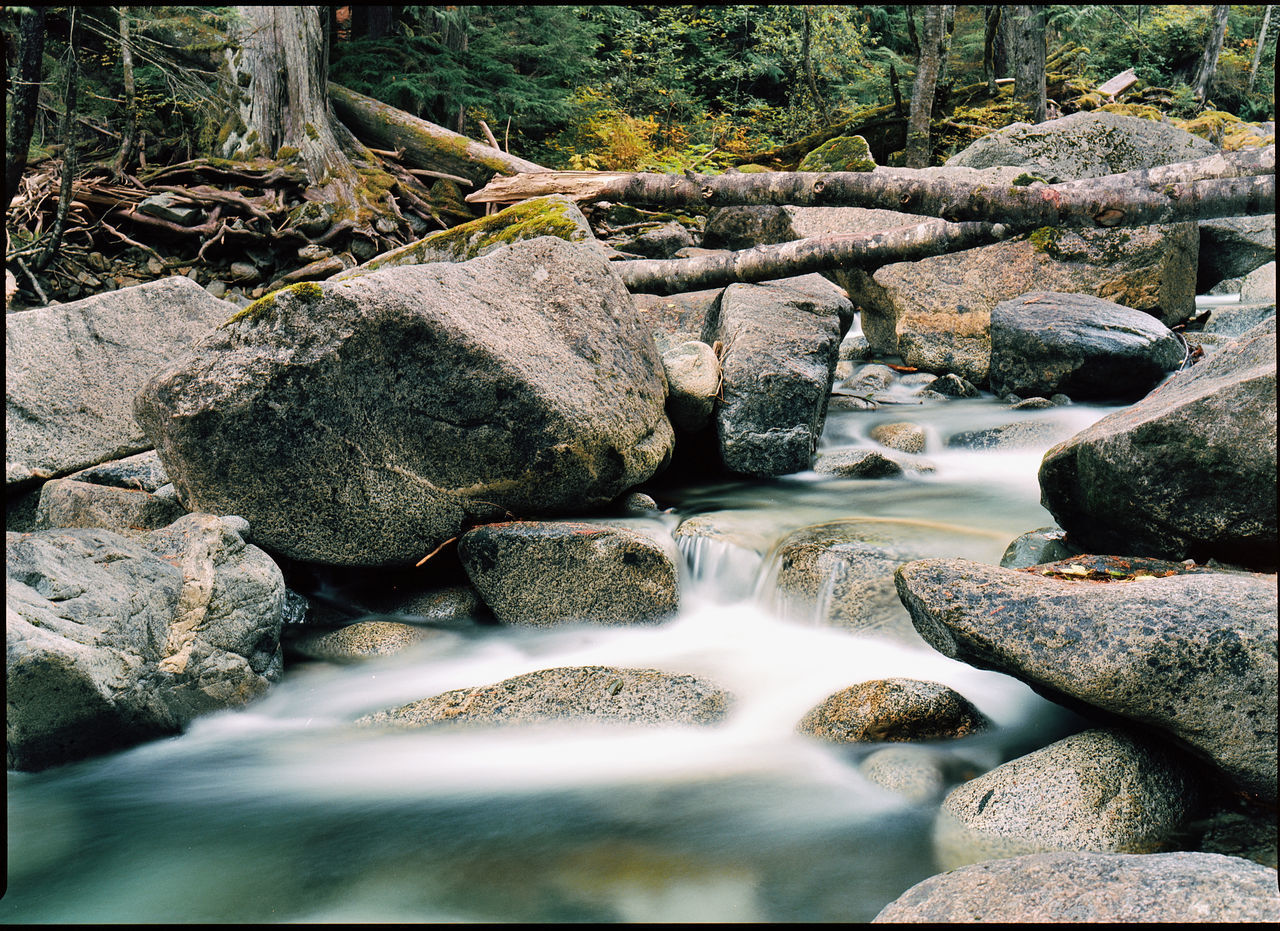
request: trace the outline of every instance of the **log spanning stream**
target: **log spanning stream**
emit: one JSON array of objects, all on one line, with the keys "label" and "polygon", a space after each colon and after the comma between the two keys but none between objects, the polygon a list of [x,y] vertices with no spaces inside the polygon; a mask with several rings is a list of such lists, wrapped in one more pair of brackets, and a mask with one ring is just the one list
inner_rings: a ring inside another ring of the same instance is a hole
[{"label": "log spanning stream", "polygon": [[[831,745],[795,731],[803,714],[831,693],[868,679],[897,676],[940,681],[959,691],[996,723],[989,732],[938,744],[970,776],[1080,729],[1084,722],[1011,678],[951,661],[924,644],[854,633],[773,609],[767,546],[795,528],[845,518],[870,518],[946,554],[996,563],[1014,537],[1053,522],[1040,503],[1036,473],[1044,449],[958,450],[944,446],[950,434],[1024,419],[1050,422],[1065,438],[1115,409],[1088,404],[1018,412],[990,397],[829,414],[822,447],[868,444],[870,427],[907,419],[925,426],[936,473],[877,480],[835,478],[810,472],[775,480],[686,487],[659,502],[669,528],[688,516],[722,511],[763,548],[708,540],[686,541],[683,609],[666,624],[641,628],[502,629],[428,641],[415,650],[354,666],[308,665],[292,671],[262,700],[242,710],[204,716],[181,736],[41,773],[8,775],[8,886],[0,914],[6,923],[446,921],[866,921],[913,884],[940,871],[930,838],[937,805],[915,805],[863,778],[856,764],[877,746]],[[556,666],[598,664],[704,675],[734,694],[730,714],[720,726],[658,729],[572,725],[531,729],[385,733],[352,726],[362,714],[442,692]]]}]

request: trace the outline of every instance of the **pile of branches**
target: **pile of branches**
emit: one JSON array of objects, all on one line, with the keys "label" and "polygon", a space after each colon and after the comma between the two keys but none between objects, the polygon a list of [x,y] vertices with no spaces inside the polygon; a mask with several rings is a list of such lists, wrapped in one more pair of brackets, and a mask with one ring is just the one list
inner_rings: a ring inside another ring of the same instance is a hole
[{"label": "pile of branches", "polygon": [[173,275],[188,275],[215,293],[241,303],[293,282],[323,279],[380,253],[478,215],[461,200],[469,181],[408,168],[397,160],[398,152],[377,151],[378,168],[396,180],[386,196],[386,216],[375,221],[376,242],[351,238],[351,223],[331,217],[315,197],[300,166],[268,160],[198,159],[126,175],[103,164],[89,166],[72,181],[69,206],[60,225],[58,219],[63,162],[53,157],[28,167],[6,217],[6,267],[14,276],[18,292],[10,298],[10,309],[65,301]]}]

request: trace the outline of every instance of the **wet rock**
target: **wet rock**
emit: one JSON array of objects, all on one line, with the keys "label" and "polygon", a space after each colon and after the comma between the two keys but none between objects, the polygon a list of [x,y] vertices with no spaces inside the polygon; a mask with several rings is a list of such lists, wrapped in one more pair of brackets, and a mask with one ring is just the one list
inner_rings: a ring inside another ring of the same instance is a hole
[{"label": "wet rock", "polygon": [[1077,923],[1196,922],[1273,922],[1280,919],[1280,900],[1276,895],[1276,872],[1249,861],[1210,853],[1125,854],[1088,852],[1035,854],[983,862],[937,875],[917,884],[881,910],[873,922],[945,923],[982,921],[1016,923],[1051,922]]},{"label": "wet rock", "polygon": [[946,656],[1020,678],[1042,693],[1072,708],[1093,707],[1175,738],[1226,773],[1238,787],[1272,801],[1276,800],[1277,598],[1275,575],[1214,571],[1161,561],[1082,556],[1025,570],[999,568],[961,559],[927,559],[903,565],[895,574],[898,591],[920,635]]},{"label": "wet rock", "polygon": [[309,659],[332,662],[352,663],[374,658],[394,655],[429,640],[450,639],[445,632],[397,621],[383,620],[368,620],[354,623],[335,630],[306,632],[290,639],[289,646],[292,651]]},{"label": "wet rock", "polygon": [[104,528],[127,534],[154,530],[166,526],[185,514],[185,510],[176,499],[158,496],[145,491],[77,481],[68,478],[51,480],[41,487],[33,529],[68,528]]},{"label": "wet rock", "polygon": [[908,422],[896,422],[874,426],[869,432],[870,438],[881,445],[910,454],[918,454],[924,452],[926,444],[926,434],[923,428],[916,424]]},{"label": "wet rock", "polygon": [[720,384],[720,363],[711,347],[700,341],[689,340],[672,347],[663,353],[662,360],[669,387],[666,409],[674,427],[687,431],[699,431],[710,422]]},{"label": "wet rock", "polygon": [[930,381],[924,389],[947,397],[962,398],[972,398],[979,397],[981,393],[976,387],[963,378],[953,373],[949,373]]},{"label": "wet rock", "polygon": [[715,318],[703,333],[703,342],[723,344],[721,399],[714,417],[720,453],[724,465],[733,472],[756,476],[782,475],[809,469],[823,428],[841,334],[841,313],[851,312],[851,305],[835,288],[816,298],[813,288],[792,285],[790,279],[766,284],[733,284],[725,289]]},{"label": "wet rock", "polygon": [[1242,303],[1267,302],[1275,303],[1276,297],[1276,267],[1274,259],[1245,276],[1241,284],[1240,297]]},{"label": "wet rock", "polygon": [[1010,543],[1000,562],[1001,566],[1007,568],[1023,568],[1067,559],[1078,554],[1080,550],[1068,543],[1065,531],[1053,526],[1041,528],[1022,534]]},{"label": "wet rock", "polygon": [[451,585],[423,590],[395,591],[382,598],[375,598],[370,606],[373,610],[389,615],[394,615],[398,621],[411,624],[446,627],[470,628],[477,618],[485,618],[489,613],[476,589],[469,585]]},{"label": "wet rock", "polygon": [[806,713],[798,725],[799,731],[833,743],[890,741],[894,742],[958,738],[990,728],[990,720],[964,697],[952,689],[939,683],[901,678],[890,678],[859,683],[835,693]]},{"label": "wet rock", "polygon": [[859,763],[858,771],[870,781],[903,797],[914,804],[922,805],[936,803],[943,795],[949,783],[946,758],[930,747],[903,745],[882,748],[869,755]]},{"label": "wet rock", "polygon": [[249,518],[257,540],[292,558],[335,565],[409,565],[459,533],[466,524],[510,513],[554,515],[606,503],[666,467],[674,437],[664,411],[665,377],[651,335],[641,327],[622,282],[604,260],[586,248],[543,236],[465,262],[396,267],[341,281],[291,285],[246,308],[189,355],[153,377],[134,405],[183,501],[192,508]]},{"label": "wet rock", "polygon": [[676,612],[679,605],[678,555],[671,539],[660,539],[658,533],[625,526],[573,521],[522,521],[483,525],[463,535],[457,549],[467,574],[496,617],[506,624],[542,627],[578,622],[610,626],[660,622]]},{"label": "wet rock", "polygon": [[1048,446],[1064,437],[1063,429],[1057,425],[1046,421],[1024,420],[994,427],[956,433],[947,438],[946,447],[953,448],[984,450],[991,449],[1022,449]]},{"label": "wet rock", "polygon": [[1015,410],[1035,410],[1046,409],[1059,406],[1049,399],[1037,396],[1013,401],[1010,405],[1010,409]]},{"label": "wet rock", "polygon": [[9,768],[37,770],[178,732],[193,718],[209,711],[241,705],[261,695],[281,673],[279,634],[286,589],[279,569],[263,551],[243,541],[244,521],[194,513],[143,537],[131,538],[103,529],[53,530],[7,536],[7,747]]},{"label": "wet rock", "polygon": [[1275,215],[1208,219],[1199,221],[1200,241],[1197,275],[1197,291],[1205,293],[1218,283],[1228,279],[1243,277],[1268,262],[1275,260]]},{"label": "wet rock", "polygon": [[727,693],[709,681],[690,675],[668,673],[652,669],[631,669],[597,666],[551,668],[517,676],[489,686],[459,689],[357,719],[357,725],[408,728],[435,726],[467,727],[523,725],[585,720],[648,726],[716,724],[723,720],[731,700]]},{"label": "wet rock", "polygon": [[1184,761],[1159,745],[1114,729],[1094,729],[1060,740],[1046,747],[1006,763],[952,790],[944,801],[935,826],[935,841],[939,865],[949,869],[989,859],[1060,850],[1086,850],[1125,853],[1152,853],[1167,848],[1169,839],[1187,823],[1196,801],[1195,785]]},{"label": "wet rock", "polygon": [[636,294],[632,296],[636,311],[643,327],[653,332],[660,349],[664,351],[687,340],[701,340],[708,320],[713,317],[724,289],[717,288],[691,292],[685,292],[669,295]]},{"label": "wet rock", "polygon": [[1089,295],[1034,291],[997,304],[991,311],[991,338],[990,387],[998,396],[1011,392],[1024,396],[1062,393],[1079,400],[1134,401],[1151,391],[1166,375],[1181,364],[1186,354],[1182,341],[1162,323],[1146,313]]},{"label": "wet rock", "polygon": [[89,466],[138,453],[153,446],[133,419],[132,395],[170,360],[183,355],[235,311],[232,306],[213,297],[189,278],[178,276],[65,304],[6,315],[6,485],[66,475]]},{"label": "wet rock", "polygon": [[1129,407],[1109,415],[1047,452],[1039,471],[1042,503],[1079,545],[1094,552],[1136,554],[1202,561],[1212,559],[1274,572],[1277,564],[1276,381],[1275,318],[1270,319],[1222,348],[1206,360],[1170,378],[1161,388]]},{"label": "wet rock", "polygon": [[820,474],[832,474],[848,478],[877,478],[894,477],[907,473],[922,474],[936,471],[936,466],[925,458],[906,453],[888,450],[878,450],[862,447],[832,450],[819,455],[813,469]]}]

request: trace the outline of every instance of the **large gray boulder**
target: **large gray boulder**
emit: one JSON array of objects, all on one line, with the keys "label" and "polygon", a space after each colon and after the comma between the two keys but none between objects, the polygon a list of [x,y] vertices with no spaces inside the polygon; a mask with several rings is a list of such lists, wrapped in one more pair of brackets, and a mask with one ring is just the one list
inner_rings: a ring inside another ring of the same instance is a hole
[{"label": "large gray boulder", "polygon": [[569,512],[606,502],[665,467],[674,437],[663,408],[666,388],[661,361],[651,335],[639,323],[629,294],[608,262],[586,247],[543,236],[462,263],[399,267],[341,281],[291,286],[250,305],[184,358],[156,375],[137,396],[135,410],[188,509],[244,516],[254,526],[255,540],[293,558],[342,565],[412,564],[476,520]]},{"label": "large gray boulder", "polygon": [[1246,275],[1241,285],[1240,295],[1242,303],[1253,303],[1276,302],[1276,266],[1274,260],[1263,265]]},{"label": "large gray boulder", "polygon": [[842,280],[851,299],[863,308],[862,325],[873,351],[900,355],[907,365],[936,373],[955,373],[978,385],[987,383],[990,354],[990,314],[996,305],[1026,293],[1029,282],[1046,291],[1092,295],[1151,315],[1170,327],[1187,319],[1195,313],[1195,268],[1198,232],[1194,223],[1124,229],[1059,230],[1047,228],[987,246],[918,260],[885,265],[870,274],[847,269]]},{"label": "large gray boulder", "polygon": [[946,166],[981,168],[1013,166],[1026,168],[1048,183],[1096,177],[1207,157],[1219,151],[1216,145],[1171,124],[1106,112],[1082,111],[1037,124],[1016,123],[982,137],[946,161]]},{"label": "large gray boulder", "polygon": [[940,865],[947,869],[994,858],[1060,850],[1087,850],[1126,853],[1152,853],[1163,849],[1195,812],[1197,786],[1183,758],[1153,740],[1141,740],[1115,728],[1083,731],[1004,764],[953,789],[944,799],[935,826],[935,853]]},{"label": "large gray boulder", "polygon": [[852,314],[852,306],[839,289],[817,276],[803,276],[817,281],[806,282],[793,279],[763,284],[733,284],[726,288],[703,333],[703,342],[723,345],[721,399],[714,416],[721,460],[733,472],[756,476],[773,476],[808,470],[823,428],[843,328],[841,313]]},{"label": "large gray boulder", "polygon": [[1078,545],[1097,552],[1221,561],[1275,572],[1277,561],[1276,331],[1274,317],[1218,350],[1212,357],[1178,374],[1136,404],[1109,415],[1047,452],[1039,471],[1042,503]]},{"label": "large gray boulder", "polygon": [[906,564],[896,571],[897,590],[920,635],[943,654],[981,668],[992,669],[1020,678],[1042,693],[1069,706],[1097,708],[1171,736],[1223,771],[1241,788],[1273,803],[1277,796],[1277,593],[1275,575],[1185,569],[1181,564],[1106,557],[1077,557],[1024,570],[1007,569],[960,559],[927,559]]},{"label": "large gray boulder", "polygon": [[55,530],[7,535],[6,742],[9,768],[36,770],[178,732],[198,714],[243,704],[262,694],[282,672],[279,636],[286,591],[279,567],[261,550],[244,542],[245,522],[195,513],[138,539],[99,529]]},{"label": "large gray boulder", "polygon": [[607,626],[658,622],[676,613],[679,605],[679,557],[673,540],[666,535],[638,526],[580,521],[517,521],[482,525],[464,534],[457,550],[470,580],[494,614],[503,623],[544,628],[564,623],[583,622]]},{"label": "large gray boulder", "polygon": [[554,668],[527,673],[491,685],[453,690],[399,707],[364,716],[356,721],[358,726],[390,728],[520,726],[579,721],[645,726],[706,725],[722,722],[732,698],[712,682],[693,675],[668,673],[660,670],[587,666]]},{"label": "large gray boulder", "polygon": [[1180,366],[1187,352],[1182,342],[1162,323],[1146,313],[1089,295],[1034,291],[997,304],[991,313],[991,339],[990,388],[996,395],[1049,396],[1058,392],[1078,400],[1134,401],[1148,393],[1167,373]]},{"label": "large gray boulder", "polygon": [[904,922],[941,924],[978,922],[1031,923],[1245,922],[1274,922],[1280,919],[1280,898],[1276,893],[1276,871],[1247,860],[1210,853],[1183,852],[1146,854],[1069,852],[1036,854],[988,861],[936,875],[910,888],[873,918],[874,923]]},{"label": "large gray boulder", "polygon": [[1225,280],[1244,276],[1265,264],[1275,260],[1275,241],[1276,219],[1273,215],[1251,216],[1199,220],[1200,244],[1197,277],[1197,291],[1205,294],[1215,285]]},{"label": "large gray boulder", "polygon": [[173,277],[64,304],[6,315],[6,486],[13,486],[64,475],[82,468],[147,450],[152,444],[132,417],[132,397],[148,378],[170,361],[182,356],[236,311],[235,305],[213,297],[190,278]]}]

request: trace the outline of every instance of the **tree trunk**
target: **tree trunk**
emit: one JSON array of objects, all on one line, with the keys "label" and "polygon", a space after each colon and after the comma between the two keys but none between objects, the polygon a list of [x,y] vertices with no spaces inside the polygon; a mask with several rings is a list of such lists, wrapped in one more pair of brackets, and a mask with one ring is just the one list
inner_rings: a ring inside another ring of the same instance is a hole
[{"label": "tree trunk", "polygon": [[138,141],[138,117],[135,81],[133,65],[133,50],[130,36],[129,7],[124,6],[119,8],[119,30],[125,110],[125,125],[122,131],[122,141],[114,161],[114,168],[117,174],[123,174],[130,166],[137,155]]},{"label": "tree trunk", "polygon": [[548,172],[493,179],[486,187],[465,198],[470,203],[504,203],[560,192],[580,202],[599,201],[667,207],[749,205],[833,206],[875,208],[958,221],[998,222],[1020,230],[1043,226],[1084,227],[1134,226],[1215,217],[1266,213],[1274,202],[1275,147],[1214,154],[1204,159],[1061,184],[1004,187],[945,179],[917,170],[880,168],[872,172],[779,172],[685,177],[651,173],[593,172]]},{"label": "tree trunk", "polygon": [[811,56],[811,31],[810,8],[806,5],[803,9],[802,47],[802,58],[807,84],[817,106],[824,124],[830,123],[830,117],[825,104],[817,88]]},{"label": "tree trunk", "polygon": [[1199,62],[1192,85],[1194,89],[1195,97],[1198,102],[1205,103],[1216,72],[1226,30],[1229,10],[1229,5],[1214,5],[1213,10],[1214,23],[1208,41]]},{"label": "tree trunk", "polygon": [[938,78],[950,46],[950,34],[946,28],[947,15],[955,9],[948,6],[929,6],[924,8],[921,29],[920,50],[908,124],[904,163],[911,168],[926,168],[931,161],[930,126]]},{"label": "tree trunk", "polygon": [[1248,93],[1253,94],[1257,74],[1266,42],[1272,7],[1268,4],[1264,9],[1263,20],[1260,29],[1254,56],[1251,65],[1248,87]]},{"label": "tree trunk", "polygon": [[482,144],[369,97],[336,85],[329,85],[329,96],[338,115],[365,143],[379,148],[401,150],[403,162],[412,167],[463,177],[474,183],[483,184],[496,174],[508,175],[546,171],[542,166]]},{"label": "tree trunk", "polygon": [[74,6],[71,10],[68,38],[64,112],[60,122],[59,135],[64,144],[58,204],[53,225],[42,250],[32,263],[32,267],[38,271],[47,267],[59,250],[70,210],[74,178],[78,165],[78,154],[75,137],[76,113],[79,78],[79,65],[76,50],[76,12]]},{"label": "tree trunk", "polygon": [[1000,25],[1002,8],[998,5],[986,6],[985,17],[983,67],[983,73],[987,86],[989,96],[993,97],[997,96],[998,90],[997,86],[996,51],[995,47]]},{"label": "tree trunk", "polygon": [[1010,50],[1011,64],[1015,83],[1014,98],[1028,110],[1032,124],[1043,122],[1046,117],[1046,84],[1045,61],[1046,56],[1045,33],[1046,14],[1044,6],[1007,6],[1002,17],[1005,27],[1006,42]]},{"label": "tree trunk", "polygon": [[45,8],[36,6],[18,14],[19,26],[16,71],[12,92],[11,106],[7,115],[5,205],[6,212],[17,190],[27,163],[27,158],[36,115],[41,76],[45,35]]}]

